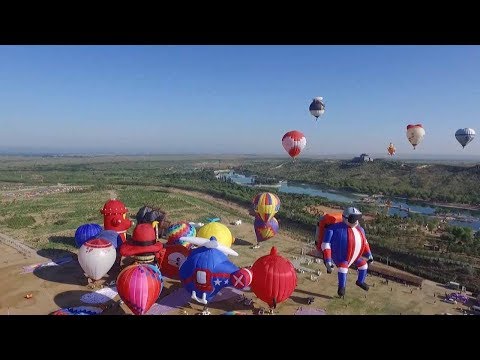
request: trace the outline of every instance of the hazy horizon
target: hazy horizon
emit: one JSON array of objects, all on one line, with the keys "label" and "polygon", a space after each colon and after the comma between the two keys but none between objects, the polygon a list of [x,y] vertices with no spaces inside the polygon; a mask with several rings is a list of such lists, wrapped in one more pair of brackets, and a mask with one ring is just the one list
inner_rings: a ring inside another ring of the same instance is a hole
[{"label": "hazy horizon", "polygon": [[[321,45],[309,46],[202,46],[101,46],[0,46],[0,153],[171,154],[216,154],[274,156],[287,156],[281,144],[282,135],[289,130],[300,130],[307,138],[307,146],[298,158],[310,158],[367,153],[375,157],[385,157],[388,144],[393,141],[397,150],[396,158],[448,157],[474,159],[480,156],[480,139],[475,139],[463,150],[453,135],[458,128],[471,127],[479,132],[480,106],[480,46],[350,46]],[[422,123],[427,133],[415,151],[406,137],[406,125]],[[314,96],[324,96],[326,113],[316,122],[309,112],[308,107]]]}]

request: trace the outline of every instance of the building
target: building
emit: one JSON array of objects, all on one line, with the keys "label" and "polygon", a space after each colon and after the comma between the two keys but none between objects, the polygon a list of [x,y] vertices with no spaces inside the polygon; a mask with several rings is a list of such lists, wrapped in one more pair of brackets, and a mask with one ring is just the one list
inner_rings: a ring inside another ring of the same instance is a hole
[{"label": "building", "polygon": [[356,162],[360,162],[358,163],[365,162],[373,162],[373,158],[371,157],[367,154],[364,153],[359,156],[360,157],[356,157],[351,161]]}]

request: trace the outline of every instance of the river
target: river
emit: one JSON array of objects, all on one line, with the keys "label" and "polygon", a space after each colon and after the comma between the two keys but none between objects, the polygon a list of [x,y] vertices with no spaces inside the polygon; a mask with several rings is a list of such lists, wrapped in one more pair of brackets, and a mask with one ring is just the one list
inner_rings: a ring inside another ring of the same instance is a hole
[{"label": "river", "polygon": [[[451,225],[468,227],[478,231],[480,228],[480,213],[468,210],[455,208],[438,206],[434,207],[411,202],[395,198],[382,197],[377,200],[377,203],[383,202],[388,199],[390,199],[392,207],[390,207],[388,214],[404,217],[408,216],[408,213],[399,209],[398,207],[409,208],[413,212],[428,216],[434,216],[437,208],[442,208],[448,211],[448,217],[452,217],[452,213],[455,217],[468,217],[468,220],[462,220],[456,219],[447,221]],[[300,194],[322,197],[337,202],[348,204],[361,204],[363,198],[368,197],[368,195],[357,194],[349,192],[326,189],[316,186],[283,181],[279,185],[271,186],[278,189],[279,192],[287,193]],[[227,177],[237,184],[246,185],[252,185],[253,176],[248,176],[230,171],[218,174]]]}]

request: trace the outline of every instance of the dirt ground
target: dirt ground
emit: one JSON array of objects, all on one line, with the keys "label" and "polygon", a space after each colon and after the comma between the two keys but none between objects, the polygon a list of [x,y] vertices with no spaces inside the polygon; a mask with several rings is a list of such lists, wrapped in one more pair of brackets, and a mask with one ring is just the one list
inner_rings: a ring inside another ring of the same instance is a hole
[{"label": "dirt ground", "polygon": [[[252,225],[254,218],[237,226],[231,225],[236,219],[231,216],[222,216],[222,223],[229,227],[237,241],[231,247],[239,253],[239,257],[231,257],[232,262],[240,267],[252,265],[256,259],[269,253],[272,246],[276,246],[280,254],[308,271],[297,273],[297,288],[289,299],[278,305],[275,314],[292,315],[301,307],[321,308],[329,315],[342,314],[439,314],[443,313],[458,314],[469,307],[460,304],[454,305],[440,301],[445,292],[452,292],[441,285],[425,280],[421,289],[402,285],[391,281],[387,285],[382,278],[368,275],[367,283],[371,285],[370,290],[366,292],[355,285],[356,271],[349,270],[346,294],[344,299],[337,297],[337,276],[335,271],[331,274],[327,274],[322,263],[314,263],[314,258],[301,254],[302,248],[306,248],[305,243],[298,240],[295,235],[281,230],[274,238],[262,243],[260,248],[254,250],[252,246],[256,241]],[[80,296],[99,289],[102,284],[107,284],[116,279],[120,269],[115,265],[99,283],[96,289],[90,288],[74,253],[66,254],[72,256],[73,260],[66,264],[41,268],[31,273],[21,274],[22,267],[45,262],[50,260],[48,252],[40,250],[36,251],[20,251],[4,240],[0,245],[0,315],[32,314],[47,315],[60,308],[85,305],[96,306],[80,302]],[[250,291],[246,291],[245,296],[253,300],[253,306],[247,306],[232,299],[211,303],[208,308],[212,314],[221,314],[226,311],[239,311],[246,314],[252,314],[260,308],[267,308],[267,305],[260,300]],[[242,215],[250,217],[248,210],[235,204],[219,200],[211,196],[191,191],[173,190],[213,202],[219,202],[223,205],[239,211]],[[120,304],[118,295],[111,301],[107,302],[103,314],[132,314],[125,304]],[[191,315],[200,313],[204,306],[192,300],[169,314],[178,315],[186,313]],[[179,281],[166,279],[159,300],[181,286]],[[307,304],[307,297],[313,297],[314,301],[311,305]],[[31,294],[31,298],[25,298],[26,294]]]}]

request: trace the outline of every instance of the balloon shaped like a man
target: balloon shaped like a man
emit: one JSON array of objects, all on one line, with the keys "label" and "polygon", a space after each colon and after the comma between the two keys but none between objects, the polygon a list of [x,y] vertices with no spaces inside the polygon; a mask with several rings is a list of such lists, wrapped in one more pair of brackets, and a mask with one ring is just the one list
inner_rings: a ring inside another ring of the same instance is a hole
[{"label": "balloon shaped like a man", "polygon": [[359,210],[353,207],[347,207],[342,214],[342,222],[333,224],[327,227],[325,233],[321,247],[323,253],[324,263],[327,269],[327,273],[331,274],[333,266],[332,261],[338,268],[338,296],[344,296],[345,292],[348,269],[354,262],[358,271],[358,277],[355,284],[367,292],[369,287],[365,282],[368,266],[373,260],[370,248],[366,238],[365,231],[359,224],[362,214]]}]

